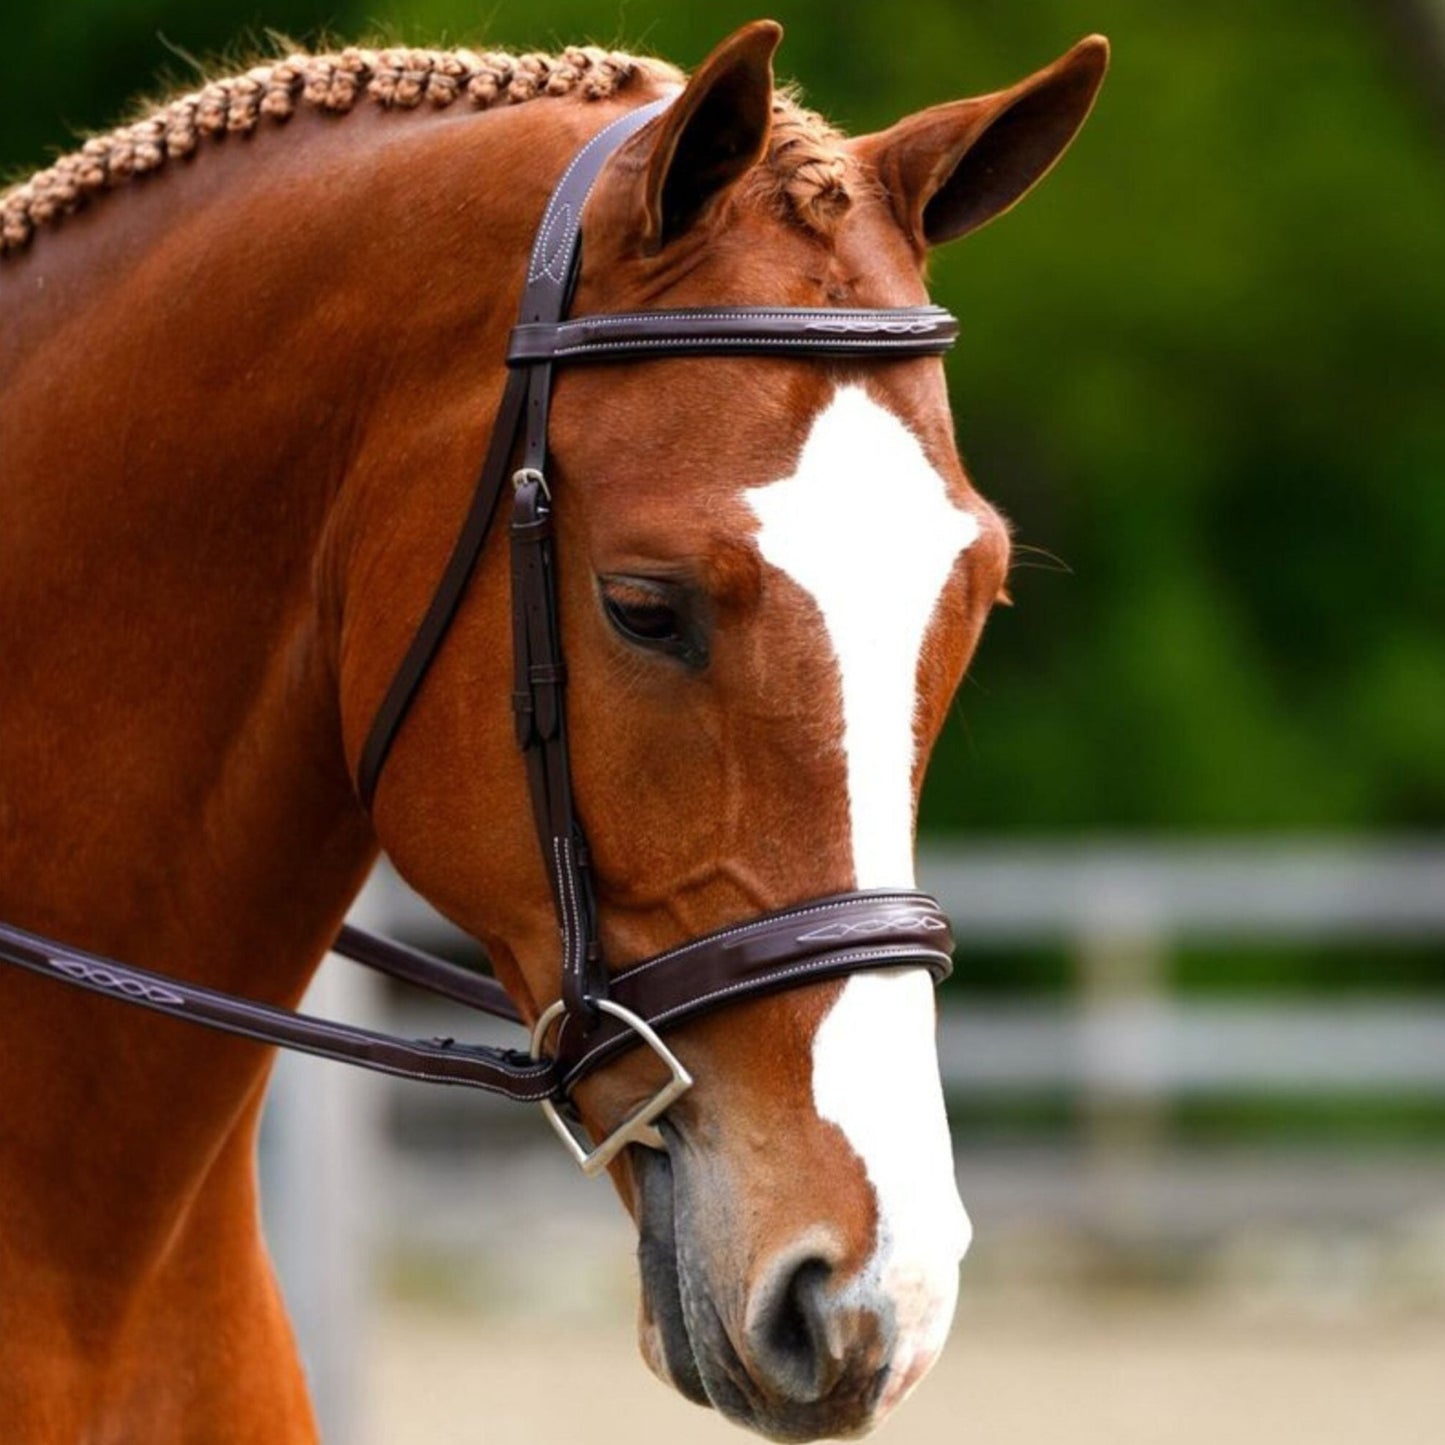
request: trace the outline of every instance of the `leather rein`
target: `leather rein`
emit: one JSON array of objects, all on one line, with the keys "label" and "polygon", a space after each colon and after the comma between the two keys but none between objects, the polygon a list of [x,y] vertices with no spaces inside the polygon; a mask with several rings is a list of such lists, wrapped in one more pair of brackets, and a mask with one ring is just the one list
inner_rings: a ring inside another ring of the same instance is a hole
[{"label": "leather rein", "polygon": [[[0,922],[0,961],[229,1033],[399,1076],[474,1088],[541,1106],[585,1171],[595,1174],[628,1143],[657,1144],[653,1123],[693,1082],[660,1033],[730,1003],[867,969],[921,965],[940,982],[952,968],[948,918],[934,898],[912,889],[855,891],[816,899],[702,936],[612,974],[604,962],[585,834],[575,808],[569,756],[551,490],[546,477],[548,415],[554,367],[690,355],[749,354],[856,360],[940,355],[957,337],[955,318],[937,306],[866,310],[723,307],[565,317],[580,268],[581,213],[595,181],[613,152],[672,102],[663,99],[627,113],[601,130],[576,154],[549,198],[532,250],[520,313],[507,353],[508,378],[472,502],[434,595],[380,705],[358,762],[358,793],[370,810],[388,753],[464,596],[509,479],[515,735],[526,762],[536,830],[549,878],[561,941],[561,995],[535,1022],[530,1051],[393,1036],[268,1005],[101,957]],[[575,1138],[559,1114],[579,1080],[639,1043],[652,1048],[669,1070],[668,1084],[591,1151]],[[520,1023],[523,1017],[495,979],[347,925],[331,951],[487,1014]]]}]

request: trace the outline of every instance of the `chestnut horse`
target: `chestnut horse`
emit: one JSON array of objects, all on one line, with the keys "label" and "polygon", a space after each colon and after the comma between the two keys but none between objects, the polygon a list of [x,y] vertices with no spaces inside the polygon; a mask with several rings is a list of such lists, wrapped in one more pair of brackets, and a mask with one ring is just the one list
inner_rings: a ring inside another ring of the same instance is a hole
[{"label": "chestnut horse", "polygon": [[[884,307],[921,303],[924,254],[1006,210],[1053,164],[1084,120],[1106,67],[1107,45],[1094,37],[1011,89],[922,111],[877,134],[848,141],[772,86],[778,26],[759,21],[723,43],[689,80],[664,63],[579,49],[556,58],[405,51],[294,57],[209,86],[87,146],[4,197],[0,354],[0,918],[93,951],[278,1003],[296,1002],[381,847],[422,895],[486,944],[501,979],[529,1020],[558,995],[557,936],[511,724],[506,540],[494,534],[367,812],[354,787],[362,739],[447,556],[498,401],[525,255],[548,191],[580,144],[625,110],[672,93],[676,102],[617,152],[589,201],[578,312],[717,304]],[[738,919],[830,891],[911,884],[914,805],[929,750],[1007,570],[1008,536],[959,463],[938,360],[847,364],[736,356],[639,362],[563,372],[551,421],[575,779],[594,854],[606,956],[617,967]],[[777,1439],[860,1433],[879,1421],[928,1369],[946,1337],[969,1227],[955,1189],[927,974],[914,967],[814,984],[711,1015],[672,1036],[697,1085],[664,1120],[665,1152],[629,1147],[610,1173],[640,1232],[642,1353],[681,1392]],[[301,1372],[258,1226],[254,1142],[272,1051],[0,970],[0,1416],[6,1441],[300,1441],[315,1437]],[[577,1102],[595,1138],[657,1086],[656,1061],[634,1054],[586,1081]]]}]

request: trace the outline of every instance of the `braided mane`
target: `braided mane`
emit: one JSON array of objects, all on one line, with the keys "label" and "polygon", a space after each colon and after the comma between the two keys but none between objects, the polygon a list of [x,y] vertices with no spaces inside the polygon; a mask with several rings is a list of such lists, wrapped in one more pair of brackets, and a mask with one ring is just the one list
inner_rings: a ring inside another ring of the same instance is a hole
[{"label": "braided mane", "polygon": [[[558,55],[396,48],[372,50],[354,47],[329,54],[297,53],[209,83],[162,105],[141,119],[95,137],[0,196],[0,258],[25,248],[36,233],[109,191],[176,161],[189,159],[229,134],[250,135],[266,123],[281,124],[302,107],[342,116],[364,101],[393,109],[442,109],[460,103],[482,110],[548,97],[576,95],[586,102],[625,93],[647,82],[680,84],[684,74],[664,61],[590,47],[570,47]],[[835,130],[784,89],[774,97],[772,134],[763,183],[779,201],[784,212],[806,227],[827,235],[850,203],[847,159]]]}]

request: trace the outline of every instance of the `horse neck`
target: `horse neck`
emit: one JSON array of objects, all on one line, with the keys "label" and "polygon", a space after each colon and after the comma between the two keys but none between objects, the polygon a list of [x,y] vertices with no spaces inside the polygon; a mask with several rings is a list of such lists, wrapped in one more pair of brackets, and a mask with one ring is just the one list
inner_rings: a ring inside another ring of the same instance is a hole
[{"label": "horse neck", "polygon": [[[297,999],[375,853],[347,771],[337,680],[342,652],[370,627],[377,657],[395,660],[444,556],[486,428],[497,367],[457,359],[498,354],[510,298],[485,279],[487,254],[514,255],[534,216],[518,217],[506,194],[574,144],[575,116],[539,149],[535,127],[498,114],[460,125],[420,117],[377,135],[386,118],[358,113],[342,127],[299,115],[291,132],[210,153],[189,173],[114,196],[37,246],[4,277],[10,301],[0,346],[0,429],[7,457],[4,506],[16,523],[0,530],[0,653],[8,698],[0,714],[0,917],[125,960],[287,1003]],[[114,1278],[163,1245],[231,1136],[248,1135],[271,1053],[28,978],[0,975],[7,1039],[0,1084],[14,1128],[0,1137],[0,1198],[9,1197],[12,1247],[59,1248],[45,1205],[77,1187],[127,1201],[123,1210],[80,1211],[67,1225],[75,1254],[94,1253]],[[402,576],[375,575],[383,599],[346,612],[368,537],[407,514],[417,543]]]}]

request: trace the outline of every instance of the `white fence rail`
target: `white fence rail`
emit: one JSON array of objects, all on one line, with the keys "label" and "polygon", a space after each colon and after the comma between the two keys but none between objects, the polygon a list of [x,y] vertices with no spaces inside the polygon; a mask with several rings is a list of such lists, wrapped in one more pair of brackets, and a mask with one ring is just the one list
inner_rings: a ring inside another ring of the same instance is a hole
[{"label": "white fence rail", "polygon": [[1082,1009],[1043,1004],[973,1006],[944,1016],[940,1033],[940,1064],[949,1088],[972,1093],[1013,1094],[1041,1090],[1145,1099],[1246,1094],[1289,1096],[1329,1094],[1445,1096],[1445,1002],[1358,1000],[1330,1007],[1275,999],[1236,1004],[1117,1000]]},{"label": "white fence rail", "polygon": [[1288,940],[1327,943],[1445,940],[1445,838],[1428,835],[1406,840],[1228,839],[1200,842],[1178,840],[933,844],[922,850],[919,885],[934,892],[949,910],[960,942],[1003,944],[1077,940],[1101,934],[1111,939],[1166,939],[1183,942]]}]

